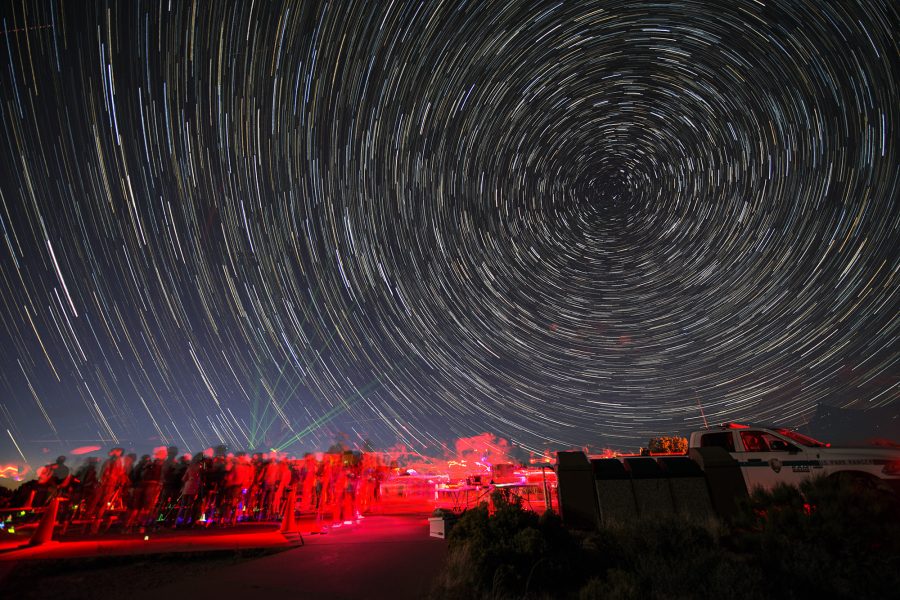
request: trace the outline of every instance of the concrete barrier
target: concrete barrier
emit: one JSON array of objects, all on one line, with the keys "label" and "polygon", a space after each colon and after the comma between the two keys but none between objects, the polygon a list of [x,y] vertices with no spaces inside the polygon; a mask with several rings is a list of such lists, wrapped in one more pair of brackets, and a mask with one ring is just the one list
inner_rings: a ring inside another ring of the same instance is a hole
[{"label": "concrete barrier", "polygon": [[693,448],[689,450],[689,457],[697,463],[705,474],[713,508],[718,516],[724,519],[730,519],[735,516],[739,501],[748,497],[747,488],[738,462],[722,447],[707,447]]},{"label": "concrete barrier", "polygon": [[663,473],[667,476],[676,514],[683,516],[702,520],[714,515],[709,489],[704,474],[699,465],[688,457],[659,457],[657,461]]},{"label": "concrete barrier", "polygon": [[565,525],[573,529],[590,530],[594,529],[599,521],[599,513],[593,475],[591,471],[591,466],[584,452],[557,452],[557,471],[560,514]]},{"label": "concrete barrier", "polygon": [[599,510],[599,523],[604,524],[634,520],[638,513],[630,474],[620,460],[613,458],[606,459],[595,459],[590,461],[593,473]]},{"label": "concrete barrier", "polygon": [[669,484],[665,475],[654,458],[646,457],[638,458],[625,458],[624,462],[631,475],[633,488],[639,516],[643,518],[648,517],[675,515],[675,511]]}]

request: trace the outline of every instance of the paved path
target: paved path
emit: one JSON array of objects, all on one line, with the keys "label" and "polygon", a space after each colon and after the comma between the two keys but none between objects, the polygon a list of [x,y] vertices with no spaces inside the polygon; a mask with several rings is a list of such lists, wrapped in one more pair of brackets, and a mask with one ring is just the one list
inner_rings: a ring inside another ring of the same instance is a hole
[{"label": "paved path", "polygon": [[305,546],[261,558],[249,560],[238,565],[207,572],[197,577],[183,577],[167,586],[151,590],[147,594],[134,596],[134,600],[166,598],[216,599],[287,598],[358,599],[426,599],[432,583],[441,570],[447,553],[445,540],[428,537],[427,516],[369,516],[358,525],[332,530],[328,534],[305,536]]},{"label": "paved path", "polygon": [[141,534],[96,536],[79,539],[67,539],[62,542],[54,541],[34,547],[27,546],[28,537],[0,545],[0,565],[11,562],[43,560],[78,559],[169,554],[174,553],[197,553],[249,549],[267,549],[290,548],[300,543],[285,538],[278,530],[277,525],[268,524],[263,526],[232,528],[224,530],[149,533],[145,538]]},{"label": "paved path", "polygon": [[[272,526],[254,526],[232,529],[151,534],[149,541],[140,536],[104,536],[95,539],[71,540],[25,549],[6,548],[0,555],[0,596],[3,596],[4,577],[17,568],[46,564],[68,565],[69,574],[57,585],[86,584],[80,592],[55,594],[52,588],[42,595],[42,585],[26,586],[25,598],[82,598],[116,597],[131,600],[170,598],[212,599],[295,598],[350,599],[425,599],[447,556],[446,541],[428,536],[427,513],[409,514],[376,515],[320,534],[308,534],[314,523],[300,522],[306,545],[297,547],[298,540],[287,540]],[[223,560],[221,556],[237,556],[236,550],[267,549],[260,557]],[[104,594],[104,577],[115,579]],[[78,576],[83,564],[90,566],[83,577]],[[113,560],[108,568],[95,560]],[[163,562],[153,557],[166,557]]]}]

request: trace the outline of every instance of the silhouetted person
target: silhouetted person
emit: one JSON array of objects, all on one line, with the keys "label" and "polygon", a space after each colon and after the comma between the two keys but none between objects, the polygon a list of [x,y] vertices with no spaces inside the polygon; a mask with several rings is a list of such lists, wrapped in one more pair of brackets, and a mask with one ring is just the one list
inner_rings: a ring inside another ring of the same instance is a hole
[{"label": "silhouetted person", "polygon": [[176,527],[194,525],[200,517],[201,505],[201,491],[203,472],[205,465],[203,453],[197,453],[191,460],[182,478],[182,485],[176,522]]},{"label": "silhouetted person", "polygon": [[242,452],[237,455],[233,461],[231,469],[227,473],[225,479],[225,494],[222,509],[222,522],[228,524],[235,525],[240,515],[240,510],[245,507],[244,495],[253,484],[253,468],[246,454]]},{"label": "silhouetted person", "polygon": [[89,514],[88,510],[92,506],[99,487],[99,476],[97,467],[100,460],[96,457],[88,457],[85,462],[71,477],[71,482],[68,488],[68,496],[70,500],[63,522],[61,533],[65,533],[70,523],[77,518],[82,518]]},{"label": "silhouetted person", "polygon": [[125,464],[122,458],[123,448],[117,447],[110,450],[109,457],[103,464],[100,475],[100,485],[97,493],[92,501],[88,513],[92,520],[91,532],[95,533],[99,530],[105,511],[113,509],[117,502],[121,503],[121,495],[128,484],[128,477],[125,470]]},{"label": "silhouetted person", "polygon": [[140,480],[135,488],[136,493],[133,499],[133,504],[125,528],[129,530],[136,526],[139,528],[139,532],[143,533],[147,527],[153,524],[157,516],[156,507],[162,488],[162,472],[163,464],[166,459],[167,453],[166,448],[159,448],[155,450],[153,458],[144,462],[140,474]]},{"label": "silhouetted person", "polygon": [[183,475],[187,462],[182,462],[178,457],[178,448],[170,445],[166,450],[167,454],[166,458],[162,465],[162,470],[161,474],[162,482],[162,489],[159,501],[159,509],[165,522],[170,522],[174,517],[176,507],[182,483],[181,478]]}]

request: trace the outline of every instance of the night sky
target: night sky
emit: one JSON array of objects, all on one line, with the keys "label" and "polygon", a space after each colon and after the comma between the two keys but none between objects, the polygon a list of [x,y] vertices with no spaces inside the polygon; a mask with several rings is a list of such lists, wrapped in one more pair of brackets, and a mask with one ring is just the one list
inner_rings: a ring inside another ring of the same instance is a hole
[{"label": "night sky", "polygon": [[900,406],[898,147],[898,15],[896,2],[613,1],[255,2],[2,1],[0,41],[0,460],[34,463],[81,446],[123,446],[141,453],[164,443],[193,451],[222,441],[233,449],[323,450],[343,432],[350,444],[401,445],[436,454],[442,442],[487,431],[533,450],[581,445],[634,449],[653,434],[685,432],[708,421],[751,420],[801,426],[822,403],[857,409]]}]

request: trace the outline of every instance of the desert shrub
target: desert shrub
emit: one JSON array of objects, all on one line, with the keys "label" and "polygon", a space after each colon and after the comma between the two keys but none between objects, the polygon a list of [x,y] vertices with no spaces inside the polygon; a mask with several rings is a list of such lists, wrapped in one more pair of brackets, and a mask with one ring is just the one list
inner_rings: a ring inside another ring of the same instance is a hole
[{"label": "desert shrub", "polygon": [[604,527],[585,540],[585,550],[596,557],[597,575],[581,589],[579,596],[583,598],[687,598],[724,596],[744,598],[763,597],[762,573],[735,553],[723,552],[721,536],[725,533],[717,523],[700,524],[675,517],[669,517]]},{"label": "desert shrub", "polygon": [[639,584],[635,574],[621,569],[610,569],[604,578],[598,577],[591,578],[579,591],[578,600],[630,600],[640,598]]},{"label": "desert shrub", "polygon": [[493,515],[485,504],[464,514],[449,535],[450,552],[448,564],[435,595],[440,598],[494,598],[665,599],[723,597],[739,599],[776,598],[892,598],[900,587],[900,504],[895,497],[853,482],[830,479],[809,481],[799,488],[783,486],[767,492],[755,490],[732,523],[693,522],[674,516],[609,525],[590,533],[566,531],[557,515],[548,512],[539,517],[505,495],[495,496]]},{"label": "desert shrub", "polygon": [[434,596],[445,598],[520,598],[527,593],[532,597],[558,593],[562,589],[577,589],[580,551],[575,541],[555,514],[549,513],[539,517],[536,513],[524,509],[518,499],[501,492],[495,492],[491,499],[495,510],[491,515],[487,503],[467,511],[460,517],[448,536],[449,552],[448,563]]},{"label": "desert shrub", "polygon": [[900,587],[900,506],[896,497],[850,479],[832,477],[807,480],[799,488],[783,485],[769,491],[755,490],[743,507],[730,540],[733,550],[748,556],[767,574],[769,582],[784,582],[774,586],[771,593],[790,598],[824,597],[837,598],[880,598],[893,596]]}]

